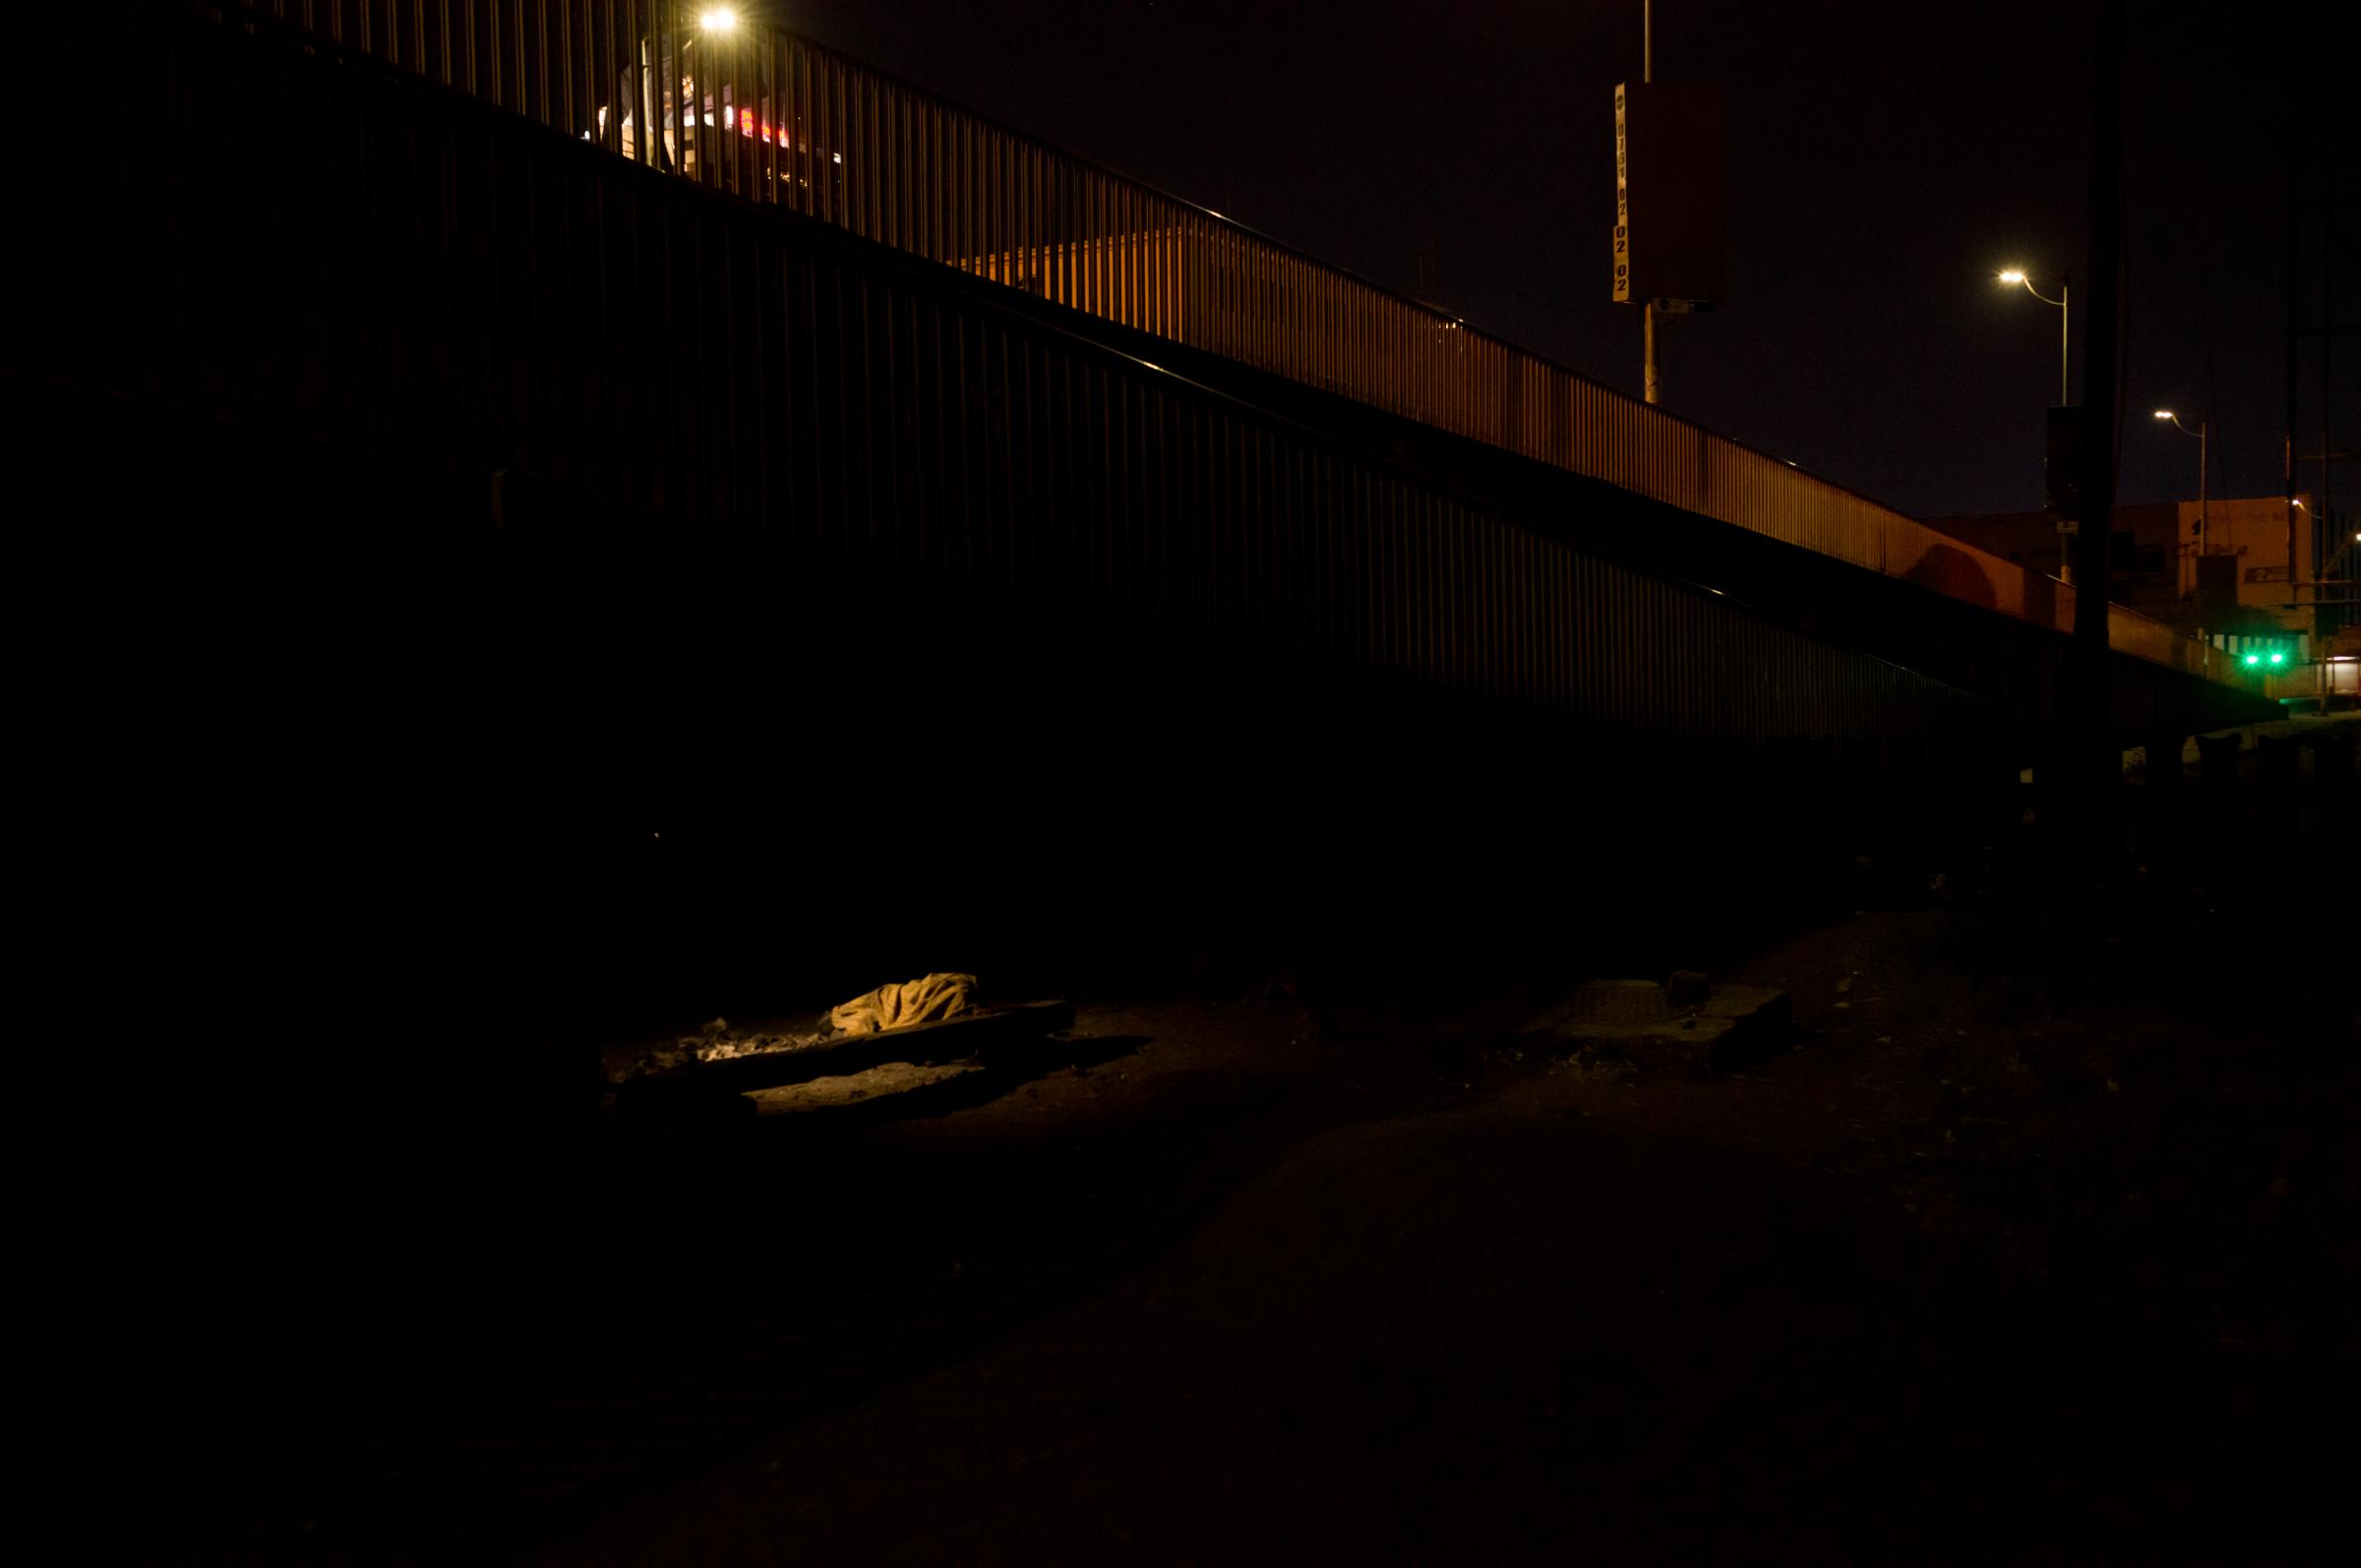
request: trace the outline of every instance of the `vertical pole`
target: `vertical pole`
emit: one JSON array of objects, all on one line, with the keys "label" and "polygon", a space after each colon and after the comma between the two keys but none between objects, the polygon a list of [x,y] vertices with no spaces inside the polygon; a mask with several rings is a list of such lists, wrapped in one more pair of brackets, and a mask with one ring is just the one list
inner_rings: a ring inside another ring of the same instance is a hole
[{"label": "vertical pole", "polygon": [[2120,775],[2108,709],[2108,636],[2107,553],[2114,501],[2120,251],[2121,70],[2126,27],[2125,0],[2098,0],[2093,48],[2092,109],[2087,214],[2089,324],[2085,336],[2086,438],[2083,445],[2082,529],[2075,539],[2076,592],[2069,717],[2080,821],[2073,836],[2089,870],[2103,876],[2111,868],[2112,806]]},{"label": "vertical pole", "polygon": [[[1643,395],[1645,403],[1652,405],[1660,403],[1661,384],[1658,356],[1655,300],[1651,297],[1643,301],[1643,333],[1644,355]],[[1652,0],[1643,0],[1643,84],[1653,83],[1653,48]]]},{"label": "vertical pole", "polygon": [[2298,268],[2301,216],[2299,164],[2291,153],[2287,169],[2285,283],[2285,430],[2283,450],[2283,507],[2290,562],[2293,555],[2294,467],[2293,437],[2297,420],[2298,361],[2301,345],[2298,325]]},{"label": "vertical pole", "polygon": [[2201,419],[2200,437],[2201,448],[2200,502],[2201,507],[2200,525],[2201,555],[2210,531],[2209,445],[2210,419]]},{"label": "vertical pole", "polygon": [[[2339,167],[2325,157],[2318,163],[2320,250],[2319,255],[2319,446],[2320,481],[2312,514],[2314,533],[2333,522],[2331,390],[2333,386],[2333,346],[2338,330],[2331,294],[2331,280],[2335,269],[2334,245],[2337,232],[2335,199]],[[2288,520],[2288,556],[2290,584],[2295,573],[2292,514]]]},{"label": "vertical pole", "polygon": [[2071,406],[2070,350],[2070,316],[2071,282],[2069,272],[2061,283],[2061,384],[2060,406]]},{"label": "vertical pole", "polygon": [[1657,325],[1654,301],[1650,299],[1643,302],[1644,371],[1644,402],[1654,405],[1660,401],[1660,376],[1657,353]]}]

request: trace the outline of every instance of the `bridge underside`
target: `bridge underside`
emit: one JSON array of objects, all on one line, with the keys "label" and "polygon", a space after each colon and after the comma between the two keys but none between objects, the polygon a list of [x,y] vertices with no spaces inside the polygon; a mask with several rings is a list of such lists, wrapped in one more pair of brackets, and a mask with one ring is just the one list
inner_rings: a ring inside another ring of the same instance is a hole
[{"label": "bridge underside", "polygon": [[1320,950],[1351,963],[1575,946],[1604,964],[1649,962],[1668,929],[1695,941],[1842,900],[1854,854],[1968,865],[1986,817],[2006,806],[2002,765],[1973,733],[1718,738],[1570,716],[1145,619],[830,555],[787,539],[504,490],[497,522],[485,475],[425,469],[8,380],[6,410],[61,470],[91,476],[42,516],[43,639],[67,697],[61,711],[96,913],[137,874],[147,920],[189,940],[141,990],[181,999],[266,985],[296,1013],[333,1014],[372,997],[362,1029],[450,1029],[455,1012],[497,1035],[525,1010],[558,1034],[826,1001],[852,978],[972,967],[1005,985],[1212,949]]},{"label": "bridge underside", "polygon": [[[1985,703],[1985,728],[1998,744],[2028,761],[2050,753],[2069,729],[2072,645],[2066,636],[1994,608],[1999,592],[1970,551],[1932,552],[1905,575],[1879,573],[1488,445],[1056,307],[1034,306],[1040,314],[1321,433],[1453,493],[1476,497],[1511,515],[1542,519],[1565,538],[1732,597],[1817,638],[1873,654],[1969,694]],[[2277,706],[2255,691],[2203,680],[2130,654],[2109,652],[2107,720],[2115,740],[2127,747],[2277,717]]]}]

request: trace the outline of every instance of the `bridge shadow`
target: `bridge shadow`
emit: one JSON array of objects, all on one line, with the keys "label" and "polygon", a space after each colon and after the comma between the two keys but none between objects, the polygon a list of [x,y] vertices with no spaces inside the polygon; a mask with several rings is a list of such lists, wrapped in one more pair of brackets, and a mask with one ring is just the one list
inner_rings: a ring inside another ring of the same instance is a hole
[{"label": "bridge shadow", "polygon": [[[1998,592],[1976,556],[1964,549],[1939,544],[1925,552],[1905,575],[1908,581],[1981,608],[1994,609],[1998,604]],[[2028,578],[2028,582],[2048,583],[2044,578]]]}]

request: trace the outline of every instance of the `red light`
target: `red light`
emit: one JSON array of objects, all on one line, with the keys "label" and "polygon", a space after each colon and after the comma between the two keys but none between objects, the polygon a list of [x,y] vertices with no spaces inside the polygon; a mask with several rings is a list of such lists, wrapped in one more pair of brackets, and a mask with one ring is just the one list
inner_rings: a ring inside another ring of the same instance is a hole
[{"label": "red light", "polygon": [[758,119],[755,111],[751,109],[740,109],[737,113],[737,122],[743,136],[750,138],[759,137],[762,141],[783,147],[792,146],[788,133],[784,128],[776,127]]}]

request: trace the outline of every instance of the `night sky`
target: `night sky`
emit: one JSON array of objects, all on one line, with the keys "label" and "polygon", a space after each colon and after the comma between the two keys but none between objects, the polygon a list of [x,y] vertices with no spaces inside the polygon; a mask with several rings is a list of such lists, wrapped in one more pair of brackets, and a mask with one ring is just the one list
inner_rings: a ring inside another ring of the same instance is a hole
[{"label": "night sky", "polygon": [[[2041,276],[2084,268],[2089,14],[2088,6],[1659,0],[1657,74],[1723,83],[1730,120],[1731,301],[1720,313],[1673,325],[1664,341],[1667,408],[1920,516],[2040,506],[2043,408],[2056,395],[2056,313],[1991,275],[2011,263]],[[1640,77],[1640,0],[759,0],[744,9],[1408,293],[1636,396],[1641,376],[1638,315],[1609,299],[1613,85]],[[2327,64],[2328,7],[2134,5],[2125,78],[2127,315],[2120,498],[2131,503],[2194,495],[2197,447],[2148,417],[2161,403],[2212,419],[2215,495],[2278,494],[2283,420],[2285,148],[2337,116],[2329,90],[2349,92],[2352,72]]]}]

